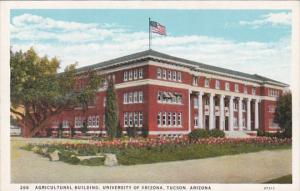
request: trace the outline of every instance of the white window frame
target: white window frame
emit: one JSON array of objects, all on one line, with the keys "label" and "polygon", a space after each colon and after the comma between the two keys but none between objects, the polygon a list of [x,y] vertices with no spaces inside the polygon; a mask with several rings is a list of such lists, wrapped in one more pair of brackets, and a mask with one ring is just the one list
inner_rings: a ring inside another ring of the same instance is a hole
[{"label": "white window frame", "polygon": [[167,121],[167,113],[165,112],[163,112],[162,117],[162,126],[166,126],[167,122],[166,119]]},{"label": "white window frame", "polygon": [[172,124],[172,113],[169,112],[167,115],[167,126],[171,126]]},{"label": "white window frame", "polygon": [[128,71],[124,71],[124,81],[128,81]]},{"label": "white window frame", "polygon": [[198,108],[199,104],[199,101],[197,97],[194,97],[194,108]]},{"label": "white window frame", "polygon": [[195,116],[194,119],[194,127],[198,127],[198,116]]},{"label": "white window frame", "polygon": [[138,112],[139,116],[139,120],[138,124],[139,122],[139,127],[142,127],[143,125],[143,113],[142,112]]},{"label": "white window frame", "polygon": [[256,87],[253,87],[252,90],[252,95],[256,95]]},{"label": "white window frame", "polygon": [[160,79],[162,78],[162,72],[161,68],[157,68],[157,78]]},{"label": "white window frame", "polygon": [[229,82],[225,82],[225,90],[229,91],[230,89],[230,83]]},{"label": "white window frame", "polygon": [[131,112],[130,111],[128,115],[129,117],[129,121],[128,126],[131,127],[133,126],[133,113]]},{"label": "white window frame", "polygon": [[139,119],[138,112],[134,112],[134,119],[133,117],[134,121],[134,126],[137,127],[138,127],[139,123]]},{"label": "white window frame", "polygon": [[167,78],[167,70],[166,69],[162,69],[162,78],[166,80]]},{"label": "white window frame", "polygon": [[182,76],[181,72],[178,71],[177,74],[177,81],[181,82],[182,80]]},{"label": "white window frame", "polygon": [[142,79],[143,77],[143,68],[139,68],[139,79]]},{"label": "white window frame", "polygon": [[205,79],[205,87],[208,88],[210,87],[210,79],[206,78]]},{"label": "white window frame", "polygon": [[134,93],[130,92],[128,94],[128,103],[133,103],[133,94]]},{"label": "white window frame", "polygon": [[138,92],[134,91],[136,92],[133,92],[133,103],[138,103]]},{"label": "white window frame", "polygon": [[157,119],[157,125],[160,126],[162,125],[162,113],[160,112],[158,112]]},{"label": "white window frame", "polygon": [[172,126],[177,126],[177,119],[175,111],[172,115],[173,119],[172,117]]},{"label": "white window frame", "polygon": [[235,111],[239,110],[238,109],[238,102],[236,101],[233,102],[234,110]]},{"label": "white window frame", "polygon": [[128,127],[128,112],[125,112],[124,115],[124,127]]},{"label": "white window frame", "polygon": [[134,80],[138,79],[138,70],[136,69],[134,69],[133,74],[133,78]]},{"label": "white window frame", "polygon": [[132,80],[133,78],[133,74],[132,70],[129,70],[128,73],[128,80]]},{"label": "white window frame", "polygon": [[198,76],[193,76],[193,84],[194,86],[198,86],[198,80],[199,80]]},{"label": "white window frame", "polygon": [[173,71],[172,74],[172,80],[175,81],[177,80],[177,71]]},{"label": "white window frame", "polygon": [[170,70],[168,70],[167,74],[168,72],[168,80],[172,80],[172,71]]},{"label": "white window frame", "polygon": [[128,103],[128,93],[126,93],[128,92],[124,93],[123,97],[124,95],[123,103],[126,104]]},{"label": "white window frame", "polygon": [[139,103],[143,103],[143,91],[139,91],[139,100],[138,98]]},{"label": "white window frame", "polygon": [[180,128],[182,125],[182,113],[178,113],[177,118],[177,124]]},{"label": "white window frame", "polygon": [[220,89],[220,80],[215,80],[215,87],[216,89]]},{"label": "white window frame", "polygon": [[235,84],[234,86],[235,92],[239,92],[239,84]]}]

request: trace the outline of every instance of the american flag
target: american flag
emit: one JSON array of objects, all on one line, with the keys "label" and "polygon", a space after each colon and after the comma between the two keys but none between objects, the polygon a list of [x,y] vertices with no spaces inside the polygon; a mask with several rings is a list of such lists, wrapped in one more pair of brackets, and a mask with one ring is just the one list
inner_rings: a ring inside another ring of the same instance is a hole
[{"label": "american flag", "polygon": [[162,35],[166,35],[166,30],[165,26],[164,26],[159,23],[154,21],[150,21],[151,32],[156,33]]}]

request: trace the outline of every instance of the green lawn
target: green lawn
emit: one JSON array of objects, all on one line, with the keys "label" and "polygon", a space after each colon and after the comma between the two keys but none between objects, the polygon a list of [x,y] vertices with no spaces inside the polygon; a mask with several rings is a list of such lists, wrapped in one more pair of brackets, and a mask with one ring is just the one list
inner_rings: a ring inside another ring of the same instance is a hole
[{"label": "green lawn", "polygon": [[288,176],[283,176],[266,182],[265,183],[283,184],[292,184],[292,175],[286,175]]},{"label": "green lawn", "polygon": [[[60,150],[60,160],[72,164],[78,164],[92,166],[103,165],[103,159],[96,159],[81,161],[75,155],[87,156],[88,155],[93,156],[99,153],[112,153],[116,154],[119,163],[123,165],[127,165],[146,164],[152,163],[173,161],[197,159],[222,156],[227,155],[241,154],[245,153],[256,152],[264,150],[287,149],[291,149],[291,144],[259,144],[251,143],[253,144],[241,143],[237,144],[231,143],[227,143],[225,144],[189,144],[185,145],[169,144],[152,147],[146,147],[136,148],[132,147],[124,148],[113,148],[109,147],[103,148],[92,145],[89,145],[89,147],[80,147],[76,149],[67,149],[61,145],[49,145],[44,147],[47,147],[47,152],[50,153],[56,150]],[[43,146],[39,146],[39,149],[36,153],[46,156],[42,151]],[[33,146],[31,145],[27,145],[21,148],[28,150],[31,150]]]},{"label": "green lawn", "polygon": [[245,144],[231,144],[215,145],[211,145],[193,144],[195,145],[179,146],[175,145],[171,147],[170,146],[166,147],[160,147],[156,149],[155,148],[149,149],[145,148],[137,149],[126,149],[116,153],[119,163],[125,165],[146,164],[151,163],[173,161],[195,159],[197,159],[227,155],[241,154],[243,153],[256,152],[264,150],[285,149],[290,149],[292,145],[279,145]]}]

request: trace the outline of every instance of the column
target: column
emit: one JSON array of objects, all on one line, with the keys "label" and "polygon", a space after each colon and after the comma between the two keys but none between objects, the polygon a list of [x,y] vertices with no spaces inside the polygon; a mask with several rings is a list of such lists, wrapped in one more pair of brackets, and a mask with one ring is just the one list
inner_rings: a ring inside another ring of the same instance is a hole
[{"label": "column", "polygon": [[247,100],[247,130],[250,131],[251,131],[251,100],[249,97]]},{"label": "column", "polygon": [[242,121],[243,117],[242,112],[242,103],[243,99],[240,97],[238,100],[238,123],[239,127],[238,127],[240,132],[241,131],[243,130],[243,125]]},{"label": "column", "polygon": [[210,130],[215,128],[214,123],[214,118],[215,120],[214,115],[215,115],[214,110],[214,97],[215,95],[211,93],[210,96],[210,102],[209,117],[209,128]]},{"label": "column", "polygon": [[201,128],[202,130],[203,126],[203,107],[202,100],[203,92],[201,91],[199,91],[198,98],[198,128]]},{"label": "column", "polygon": [[219,119],[220,125],[219,124],[220,130],[225,130],[224,123],[225,125],[224,114],[224,95],[220,95],[220,121]]},{"label": "column", "polygon": [[259,118],[258,103],[258,99],[255,99],[255,129],[259,129]]},{"label": "column", "polygon": [[230,97],[229,106],[229,130],[232,131],[234,130],[233,117],[234,117],[233,114],[234,116],[233,107],[233,101],[234,97],[232,96]]}]

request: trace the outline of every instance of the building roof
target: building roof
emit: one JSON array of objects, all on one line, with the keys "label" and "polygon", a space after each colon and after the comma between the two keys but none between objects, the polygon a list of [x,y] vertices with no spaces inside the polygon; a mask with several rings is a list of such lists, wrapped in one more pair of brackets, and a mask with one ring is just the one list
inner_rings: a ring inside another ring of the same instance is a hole
[{"label": "building roof", "polygon": [[254,81],[258,81],[263,84],[273,84],[284,87],[290,86],[289,85],[269,78],[255,74],[249,74],[245,73],[224,68],[214,66],[181,58],[173,56],[149,49],[149,50],[144,51],[132,54],[117,58],[102,62],[93,65],[82,67],[77,69],[77,72],[83,72],[89,69],[103,69],[125,64],[130,62],[134,62],[134,61],[151,59],[172,62],[184,65],[191,68],[195,70],[203,71],[213,73],[215,72],[220,74],[233,76],[236,78],[247,78]]}]

